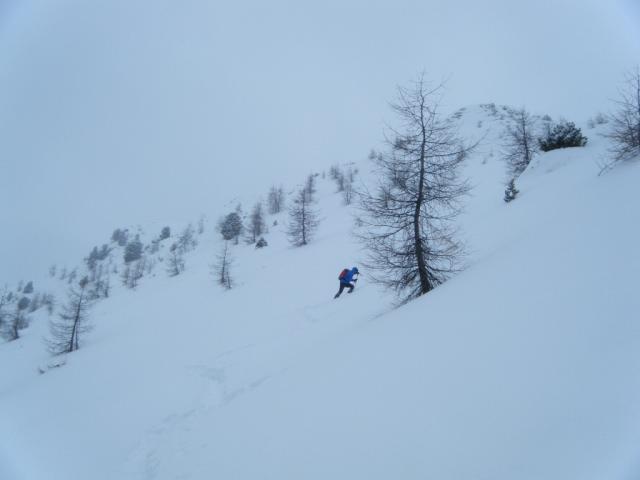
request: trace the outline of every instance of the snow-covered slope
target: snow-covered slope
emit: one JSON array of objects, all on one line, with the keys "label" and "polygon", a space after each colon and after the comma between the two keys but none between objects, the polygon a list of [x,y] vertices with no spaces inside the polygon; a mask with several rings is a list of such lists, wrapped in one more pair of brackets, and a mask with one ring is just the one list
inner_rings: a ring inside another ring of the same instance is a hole
[{"label": "snow-covered slope", "polygon": [[0,285],[21,278],[38,280],[43,264],[73,262],[79,251],[99,241],[113,226],[157,219],[173,224],[217,206],[237,192],[253,195],[266,184],[295,182],[324,161],[351,162],[372,146],[376,149],[396,84],[409,82],[423,68],[435,82],[446,78],[455,106],[484,101],[530,106],[546,113],[580,119],[608,106],[626,72],[640,58],[640,9],[636,0],[541,0],[530,2],[461,0],[453,4],[442,0],[349,1],[298,2],[294,0],[249,1],[173,0],[0,0],[0,221],[5,235],[0,235]]},{"label": "snow-covered slope", "polygon": [[209,270],[221,243],[209,224],[183,275],[169,279],[160,268],[134,291],[116,288],[110,298],[97,304],[91,315],[95,328],[81,349],[66,358],[66,365],[38,374],[37,369],[50,363],[41,341],[47,330],[46,315],[35,318],[20,340],[0,345],[0,479],[292,479],[363,478],[441,479],[636,479],[640,474],[640,327],[636,318],[640,305],[635,289],[640,260],[636,252],[640,221],[636,208],[640,164],[624,165],[599,178],[597,163],[607,147],[592,129],[587,147],[540,154],[519,180],[520,197],[508,205],[502,201],[505,176],[499,150],[501,120],[480,107],[461,112],[466,136],[485,136],[477,152],[468,159],[466,173],[475,187],[460,225],[469,250],[468,269],[425,297],[392,311],[392,298],[367,281],[366,270],[354,294],[332,300],[338,271],[363,256],[350,236],[352,210],[343,206],[331,180],[318,180],[318,207],[323,219],[314,243],[299,249],[289,247],[284,236],[285,214],[270,219],[269,247],[259,250],[243,245],[234,248],[236,288],[225,292],[215,284]]}]

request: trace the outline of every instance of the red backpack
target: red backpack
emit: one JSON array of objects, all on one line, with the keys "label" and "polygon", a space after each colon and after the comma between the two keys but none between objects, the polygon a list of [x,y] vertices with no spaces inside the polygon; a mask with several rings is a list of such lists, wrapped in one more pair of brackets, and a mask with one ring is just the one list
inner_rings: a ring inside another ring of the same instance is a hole
[{"label": "red backpack", "polygon": [[348,274],[349,270],[345,268],[345,269],[342,270],[338,277],[339,280],[343,280],[346,275]]}]

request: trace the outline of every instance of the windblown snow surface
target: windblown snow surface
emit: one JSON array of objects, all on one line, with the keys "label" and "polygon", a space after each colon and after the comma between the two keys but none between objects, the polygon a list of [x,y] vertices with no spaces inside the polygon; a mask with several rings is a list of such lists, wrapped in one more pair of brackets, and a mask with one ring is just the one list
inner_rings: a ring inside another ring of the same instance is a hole
[{"label": "windblown snow surface", "polygon": [[[286,214],[269,217],[268,247],[260,250],[242,244],[233,248],[235,288],[227,292],[216,285],[209,268],[222,244],[211,220],[188,258],[186,273],[169,279],[161,265],[133,291],[116,286],[111,297],[95,305],[91,316],[94,327],[80,350],[62,359],[49,357],[42,342],[49,324],[45,314],[37,315],[18,341],[0,344],[0,477],[4,480],[133,479],[461,479],[630,480],[640,478],[640,302],[638,293],[640,220],[638,205],[639,163],[622,165],[603,176],[597,176],[607,145],[596,130],[586,130],[588,146],[540,154],[518,180],[519,198],[507,205],[502,200],[506,172],[500,154],[502,121],[479,106],[462,111],[463,135],[483,139],[464,169],[474,187],[459,225],[469,253],[465,270],[429,294],[401,308],[391,309],[392,297],[368,281],[366,269],[354,293],[333,301],[339,269],[356,264],[365,255],[351,237],[353,207],[344,207],[332,181],[318,179],[318,207],[322,220],[315,240],[305,248],[290,248],[285,237]],[[367,180],[367,163],[360,163],[361,180]],[[59,369],[46,366],[65,360]],[[209,212],[212,220],[225,212]]]}]

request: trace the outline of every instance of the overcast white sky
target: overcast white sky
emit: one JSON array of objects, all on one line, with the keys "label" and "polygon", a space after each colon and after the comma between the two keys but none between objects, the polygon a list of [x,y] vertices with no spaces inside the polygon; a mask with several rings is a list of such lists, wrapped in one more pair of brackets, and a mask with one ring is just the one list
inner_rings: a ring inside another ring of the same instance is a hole
[{"label": "overcast white sky", "polygon": [[486,0],[452,0],[219,2],[199,0],[98,0],[89,2],[82,0],[0,0],[0,282],[40,276],[51,263],[77,262],[94,244],[106,241],[115,226],[191,220],[203,212],[219,211],[219,205],[239,193],[262,193],[274,181],[296,182],[318,165],[363,158],[381,139],[384,119],[391,117],[387,102],[393,99],[395,85],[411,80],[423,69],[435,80],[449,78],[445,103],[452,109],[469,104],[489,102],[523,105],[536,112],[582,120],[608,106],[625,71],[640,63],[640,9],[636,0]]}]

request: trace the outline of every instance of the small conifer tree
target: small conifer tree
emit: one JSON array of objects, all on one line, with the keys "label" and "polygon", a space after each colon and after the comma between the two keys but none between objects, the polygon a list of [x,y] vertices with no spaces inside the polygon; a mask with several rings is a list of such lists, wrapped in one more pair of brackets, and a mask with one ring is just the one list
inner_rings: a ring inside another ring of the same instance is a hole
[{"label": "small conifer tree", "polygon": [[515,179],[511,179],[505,191],[504,198],[504,202],[508,203],[515,199],[517,195],[520,191],[516,189],[515,184]]},{"label": "small conifer tree", "polygon": [[584,136],[581,131],[573,122],[561,121],[547,131],[546,135],[539,140],[540,149],[545,152],[557,149],[572,147],[578,147],[585,146],[587,142],[587,137]]},{"label": "small conifer tree", "polygon": [[124,258],[125,263],[129,264],[128,263],[139,260],[141,258],[143,250],[143,245],[138,236],[136,235],[135,239],[127,244],[125,249]]},{"label": "small conifer tree", "polygon": [[243,231],[243,225],[241,217],[238,212],[231,212],[221,220],[218,227],[220,232],[224,239],[228,241],[233,239],[236,244],[238,243],[238,240]]},{"label": "small conifer tree", "polygon": [[170,237],[171,235],[171,231],[169,226],[164,226],[161,231],[158,239],[161,241]]},{"label": "small conifer tree", "polygon": [[264,237],[261,237],[257,242],[255,246],[257,248],[263,248],[267,246],[268,246],[268,244]]}]

